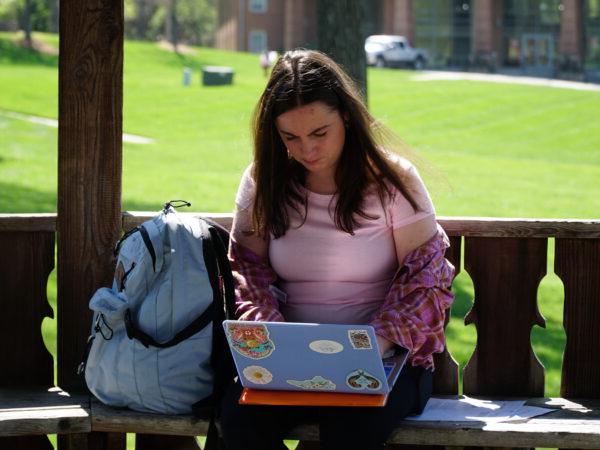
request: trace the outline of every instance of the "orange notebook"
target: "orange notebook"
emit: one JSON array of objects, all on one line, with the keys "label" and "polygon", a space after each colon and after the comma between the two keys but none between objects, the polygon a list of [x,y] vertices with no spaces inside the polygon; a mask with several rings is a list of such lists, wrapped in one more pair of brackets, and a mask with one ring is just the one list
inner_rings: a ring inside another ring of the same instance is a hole
[{"label": "orange notebook", "polygon": [[239,400],[240,404],[254,405],[303,406],[334,406],[357,407],[381,407],[385,406],[387,399],[387,395],[381,394],[359,394],[327,392],[309,392],[255,389],[249,388],[244,388]]}]

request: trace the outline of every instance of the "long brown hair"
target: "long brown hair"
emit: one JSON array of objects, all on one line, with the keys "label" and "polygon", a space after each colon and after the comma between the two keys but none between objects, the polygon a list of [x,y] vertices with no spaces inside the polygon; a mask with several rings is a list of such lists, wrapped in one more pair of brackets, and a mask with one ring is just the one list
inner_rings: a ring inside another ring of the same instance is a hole
[{"label": "long brown hair", "polygon": [[269,232],[276,238],[283,236],[291,224],[286,205],[306,217],[307,197],[299,187],[304,185],[306,180],[306,170],[299,162],[289,158],[286,148],[276,128],[275,119],[280,115],[299,106],[319,101],[338,111],[347,122],[345,142],[335,175],[338,196],[335,208],[334,220],[337,228],[351,234],[359,225],[357,216],[367,219],[375,219],[363,211],[363,199],[366,188],[374,182],[382,204],[385,197],[392,195],[386,181],[399,190],[415,210],[420,209],[406,187],[398,170],[392,163],[375,136],[376,121],[369,113],[352,80],[333,60],[321,52],[309,50],[293,50],[285,53],[274,66],[266,87],[255,109],[253,118],[254,154],[253,176],[256,188],[252,219],[254,231],[264,236]]}]

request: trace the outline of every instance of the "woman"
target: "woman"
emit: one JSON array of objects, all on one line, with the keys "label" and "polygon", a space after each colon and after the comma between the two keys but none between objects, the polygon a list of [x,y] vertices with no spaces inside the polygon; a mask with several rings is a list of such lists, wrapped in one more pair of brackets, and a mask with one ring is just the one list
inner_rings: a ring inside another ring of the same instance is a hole
[{"label": "woman", "polygon": [[237,284],[237,315],[242,320],[369,324],[374,326],[382,355],[397,346],[409,349],[410,357],[384,408],[309,408],[238,406],[239,385],[232,386],[222,404],[221,421],[225,442],[228,449],[283,449],[281,439],[290,428],[304,420],[319,421],[322,448],[380,449],[401,418],[422,410],[431,392],[432,353],[444,351],[444,316],[453,299],[450,289],[454,269],[443,257],[449,241],[436,222],[434,209],[428,194],[413,165],[381,147],[381,129],[368,112],[351,81],[335,62],[320,52],[301,50],[284,53],[274,67],[266,88],[259,101],[254,116],[254,163],[245,171],[238,192],[229,254]]}]

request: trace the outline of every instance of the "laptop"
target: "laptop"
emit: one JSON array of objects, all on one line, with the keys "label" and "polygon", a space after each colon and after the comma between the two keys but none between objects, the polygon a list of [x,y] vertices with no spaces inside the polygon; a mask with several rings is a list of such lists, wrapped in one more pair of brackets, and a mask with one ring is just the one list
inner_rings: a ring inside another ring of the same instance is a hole
[{"label": "laptop", "polygon": [[277,322],[258,322],[225,320],[223,324],[241,384],[244,389],[239,403],[248,404],[311,405],[318,406],[384,406],[388,395],[406,360],[408,352],[403,350],[386,359],[381,359],[373,326],[366,325],[353,325]]}]

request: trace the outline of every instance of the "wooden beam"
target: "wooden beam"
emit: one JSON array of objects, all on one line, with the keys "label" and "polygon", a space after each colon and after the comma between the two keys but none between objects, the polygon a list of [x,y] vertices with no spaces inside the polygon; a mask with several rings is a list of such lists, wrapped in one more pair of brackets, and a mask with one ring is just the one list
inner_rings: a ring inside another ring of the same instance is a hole
[{"label": "wooden beam", "polygon": [[208,419],[204,420],[190,415],[169,415],[142,413],[126,409],[118,409],[107,406],[92,398],[91,404],[92,416],[92,431],[115,432],[125,432],[154,434],[185,435],[189,436],[206,435],[208,428]]},{"label": "wooden beam", "polygon": [[[600,220],[580,219],[532,219],[510,218],[472,217],[454,217],[442,216],[437,219],[450,236],[489,237],[559,238],[570,238],[593,239],[600,238]],[[56,227],[56,214],[46,213],[42,214],[0,214],[0,231],[53,231]],[[153,217],[157,212],[139,211],[123,211],[122,224],[123,230],[128,230]],[[181,213],[197,216],[207,217],[220,223],[229,228],[232,221],[232,213],[194,212],[190,213]]]},{"label": "wooden beam", "polygon": [[87,395],[70,395],[57,388],[47,390],[43,389],[30,390],[22,389],[0,389],[0,436],[40,435],[62,433],[87,433],[91,431],[91,421],[89,411],[89,399]]},{"label": "wooden beam", "polygon": [[467,237],[488,237],[543,238],[553,237],[560,238],[576,238],[595,239],[600,238],[600,220],[578,219],[532,219],[510,218],[466,217],[438,217],[439,222],[450,236],[461,235]]},{"label": "wooden beam", "polygon": [[37,232],[41,231],[52,232],[56,230],[56,213],[37,213],[35,214],[0,214],[0,232]]},{"label": "wooden beam", "polygon": [[58,317],[58,384],[69,389],[84,389],[84,381],[75,371],[84,349],[91,319],[88,302],[94,291],[104,285],[109,285],[113,270],[112,249],[121,232],[122,121],[123,23],[123,0],[61,0],[60,14],[58,197]]},{"label": "wooden beam", "polygon": [[[475,421],[465,422],[448,421],[428,422],[403,421],[388,440],[389,444],[417,445],[472,446],[496,447],[500,445],[507,447],[600,448],[600,401],[575,402],[560,398],[537,398],[528,400],[527,405],[557,409],[547,414],[530,419],[501,423],[487,423]],[[209,421],[205,419],[195,419],[191,416],[183,416],[147,414],[108,407],[92,400],[92,431],[101,431],[161,433],[170,433],[182,435],[204,435]],[[306,424],[294,428],[286,437],[290,439],[299,439],[305,441],[319,441],[318,425]]]},{"label": "wooden beam", "polygon": [[[600,220],[578,219],[533,219],[511,218],[465,217],[438,217],[438,220],[449,236],[490,237],[545,238],[551,237],[564,238],[574,238],[595,239],[600,238]],[[123,229],[128,230],[153,217],[156,212],[125,212],[123,216]],[[210,218],[230,229],[232,218],[232,213],[183,213]]]}]

